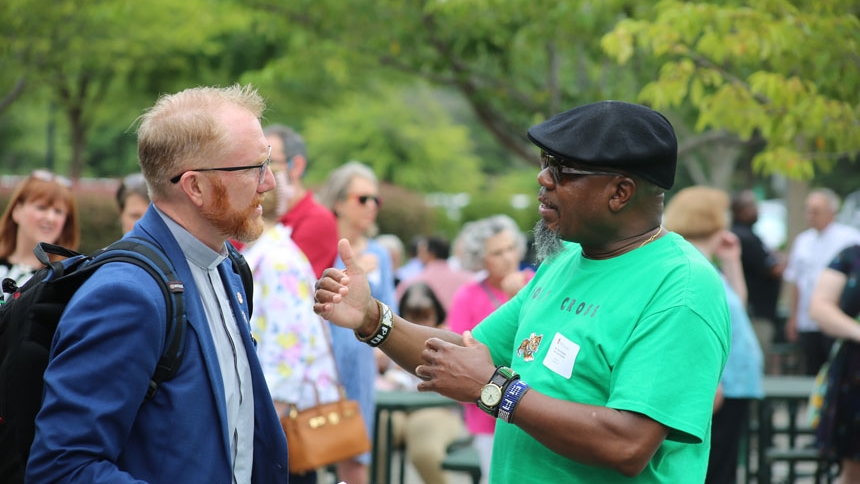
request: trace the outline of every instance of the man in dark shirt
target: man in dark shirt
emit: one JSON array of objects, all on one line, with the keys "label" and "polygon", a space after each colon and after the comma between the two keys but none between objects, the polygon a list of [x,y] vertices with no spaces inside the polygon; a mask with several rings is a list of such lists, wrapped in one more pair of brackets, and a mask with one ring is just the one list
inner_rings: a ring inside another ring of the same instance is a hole
[{"label": "man in dark shirt", "polygon": [[[780,295],[785,261],[782,255],[769,249],[752,229],[753,225],[758,220],[758,212],[755,194],[749,190],[742,190],[734,195],[731,204],[733,219],[731,231],[737,235],[741,242],[743,272],[748,290],[748,311],[751,318],[766,320],[772,325],[774,339],[784,338],[780,319],[777,313],[777,303]],[[771,341],[761,341],[764,345]]]}]

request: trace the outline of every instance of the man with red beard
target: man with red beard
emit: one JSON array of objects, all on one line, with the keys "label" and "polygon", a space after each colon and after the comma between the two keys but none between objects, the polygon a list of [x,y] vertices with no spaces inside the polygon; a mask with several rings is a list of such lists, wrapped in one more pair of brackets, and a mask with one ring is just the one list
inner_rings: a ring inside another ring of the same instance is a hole
[{"label": "man with red beard", "polygon": [[315,292],[317,313],[335,324],[352,329],[359,340],[378,347],[402,367],[423,379],[417,389],[436,392],[462,402],[471,402],[496,419],[489,483],[549,482],[556,483],[703,483],[707,467],[713,402],[730,344],[730,324],[722,283],[710,260],[676,233],[667,233],[661,224],[664,191],[673,187],[678,146],[673,128],[665,117],[645,106],[615,101],[603,101],[565,111],[529,129],[528,138],[541,149],[539,224],[534,237],[542,263],[530,283],[468,333],[460,334],[410,323],[370,297],[366,277],[346,239],[338,243],[345,270],[327,269]]},{"label": "man with red beard", "polygon": [[276,186],[270,167],[270,150],[259,121],[266,104],[252,86],[233,86],[226,88],[200,87],[161,97],[139,120],[138,147],[140,166],[148,184],[152,201],[146,214],[125,237],[137,237],[160,249],[169,259],[184,288],[186,324],[183,355],[177,374],[159,385],[153,397],[145,398],[165,343],[165,300],[154,279],[135,265],[111,262],[104,265],[76,292],[59,323],[51,348],[51,359],[45,374],[45,393],[27,471],[27,482],[103,483],[136,482],[159,483],[286,483],[288,474],[286,442],[259,364],[249,328],[247,299],[240,277],[233,271],[226,240],[252,241],[262,233],[262,195]]}]

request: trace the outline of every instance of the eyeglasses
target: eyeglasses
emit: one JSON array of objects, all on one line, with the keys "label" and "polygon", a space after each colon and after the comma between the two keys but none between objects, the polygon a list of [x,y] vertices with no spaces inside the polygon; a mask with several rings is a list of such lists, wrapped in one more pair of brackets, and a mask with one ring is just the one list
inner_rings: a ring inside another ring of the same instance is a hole
[{"label": "eyeglasses", "polygon": [[368,201],[372,200],[378,207],[382,205],[382,201],[381,197],[374,195],[359,195],[351,194],[350,197],[355,199],[362,205],[366,205]]},{"label": "eyeglasses", "polygon": [[65,187],[71,187],[72,183],[70,179],[56,174],[48,170],[42,169],[36,169],[31,174],[31,178],[32,178],[47,182],[54,182],[59,184]]},{"label": "eyeglasses", "polygon": [[258,165],[251,165],[232,167],[210,168],[204,168],[184,171],[170,179],[171,183],[176,184],[185,173],[193,171],[199,172],[214,171],[230,172],[247,170],[258,169],[259,171],[258,180],[258,184],[262,184],[265,180],[266,172],[271,162],[271,152],[272,148],[270,144],[268,147],[268,152],[267,157],[264,162]]},{"label": "eyeglasses", "polygon": [[603,171],[596,171],[584,170],[564,165],[562,161],[564,159],[553,155],[542,150],[540,157],[542,171],[548,169],[555,182],[560,182],[560,173],[583,176],[622,176],[622,174],[617,172]]}]

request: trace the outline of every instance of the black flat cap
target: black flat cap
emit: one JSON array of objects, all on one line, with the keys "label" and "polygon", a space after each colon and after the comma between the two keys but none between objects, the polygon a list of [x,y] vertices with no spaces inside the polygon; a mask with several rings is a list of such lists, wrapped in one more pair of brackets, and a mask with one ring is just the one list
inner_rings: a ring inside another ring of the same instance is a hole
[{"label": "black flat cap", "polygon": [[584,165],[610,169],[614,168],[638,175],[664,189],[670,189],[674,183],[677,155],[677,140],[672,126],[663,115],[645,106],[618,101],[603,101],[572,108],[528,129],[528,138],[542,149],[556,156]]}]

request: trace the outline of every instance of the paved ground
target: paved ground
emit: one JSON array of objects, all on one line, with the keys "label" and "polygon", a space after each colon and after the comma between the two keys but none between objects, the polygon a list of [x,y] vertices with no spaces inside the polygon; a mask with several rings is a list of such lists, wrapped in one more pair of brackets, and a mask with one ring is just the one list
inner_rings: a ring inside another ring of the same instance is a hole
[{"label": "paved ground", "polygon": [[[423,484],[422,480],[413,467],[407,463],[406,470],[406,479],[401,483],[395,474],[391,484]],[[466,473],[450,472],[448,475],[448,484],[472,484],[471,478]],[[324,475],[318,480],[319,484],[336,484],[333,475]],[[399,453],[393,456],[392,469],[399,470]]]},{"label": "paved ground", "polygon": [[[772,469],[772,483],[785,484],[815,484],[813,475],[816,469],[816,464],[809,462],[802,462],[794,465],[795,477],[794,481],[789,481],[789,464],[785,462],[777,462]],[[794,448],[802,448],[814,445],[814,436],[810,434],[798,435]],[[787,426],[789,416],[785,408],[778,408],[774,417],[775,426]],[[774,438],[774,445],[783,448],[789,448],[788,438],[786,435],[779,435]],[[797,426],[802,427],[806,426],[806,410],[801,408],[797,416]],[[757,467],[754,447],[749,454],[754,469]],[[738,483],[746,483],[744,471],[740,468],[739,472]],[[755,483],[755,477],[748,482]]]}]

